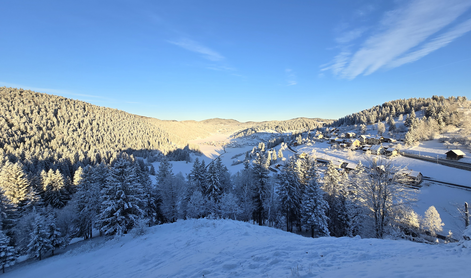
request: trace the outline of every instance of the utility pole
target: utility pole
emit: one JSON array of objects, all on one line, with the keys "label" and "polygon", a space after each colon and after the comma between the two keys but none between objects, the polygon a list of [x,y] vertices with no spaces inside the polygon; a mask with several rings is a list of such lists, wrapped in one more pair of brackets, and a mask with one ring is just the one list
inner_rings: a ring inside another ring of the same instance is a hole
[{"label": "utility pole", "polygon": [[468,227],[469,225],[469,215],[468,204],[469,203],[465,202],[465,227]]}]

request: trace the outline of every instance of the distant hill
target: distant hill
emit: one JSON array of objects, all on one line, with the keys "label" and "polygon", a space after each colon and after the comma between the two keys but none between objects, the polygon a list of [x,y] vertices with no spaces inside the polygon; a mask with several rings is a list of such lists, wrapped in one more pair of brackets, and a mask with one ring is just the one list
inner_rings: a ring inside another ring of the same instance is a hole
[{"label": "distant hill", "polygon": [[452,97],[446,98],[442,96],[434,96],[431,98],[416,98],[402,99],[390,101],[359,112],[348,115],[332,122],[331,126],[336,126],[362,124],[374,124],[380,121],[386,121],[388,117],[397,117],[401,114],[405,116],[411,113],[421,110],[425,110],[425,116],[433,118],[438,121],[448,125],[458,125],[459,113],[458,108],[463,105],[467,105],[467,98],[463,96],[459,97]]},{"label": "distant hill", "polygon": [[284,121],[270,121],[258,123],[255,123],[251,126],[234,134],[233,137],[238,138],[236,137],[248,136],[255,133],[259,132],[268,131],[273,131],[281,133],[286,132],[302,132],[315,129],[315,128],[324,126],[333,122],[333,120],[322,119],[318,118],[305,118],[302,117]]},{"label": "distant hill", "polygon": [[0,157],[14,162],[19,161],[27,165],[35,161],[49,161],[53,164],[64,158],[75,164],[80,160],[84,166],[90,163],[100,163],[103,159],[108,162],[114,154],[124,151],[146,157],[158,151],[164,154],[185,148],[190,140],[207,137],[216,132],[231,133],[242,130],[239,134],[249,134],[268,129],[283,132],[289,130],[303,130],[319,126],[323,120],[302,118],[285,121],[255,122],[242,123],[232,119],[223,119],[217,118],[200,121],[168,121],[131,114],[120,110],[93,105],[85,102],[47,94],[39,93],[28,90],[0,87],[0,131],[3,135],[0,139]]}]

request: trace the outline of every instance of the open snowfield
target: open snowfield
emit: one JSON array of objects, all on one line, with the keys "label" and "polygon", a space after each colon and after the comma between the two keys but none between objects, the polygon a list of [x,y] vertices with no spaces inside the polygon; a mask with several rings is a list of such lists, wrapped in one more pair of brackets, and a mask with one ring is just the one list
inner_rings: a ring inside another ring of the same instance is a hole
[{"label": "open snowfield", "polygon": [[243,222],[228,220],[217,220],[197,219],[150,227],[145,235],[135,238],[131,235],[99,244],[92,242],[64,254],[31,263],[20,268],[8,271],[2,277],[13,278],[46,277],[50,278],[97,277],[183,277],[187,278],[192,277],[468,277],[471,272],[469,261],[471,257],[471,249],[459,247],[455,244],[430,245],[399,240],[386,240],[351,238],[323,238],[313,239],[267,227],[262,227]]}]

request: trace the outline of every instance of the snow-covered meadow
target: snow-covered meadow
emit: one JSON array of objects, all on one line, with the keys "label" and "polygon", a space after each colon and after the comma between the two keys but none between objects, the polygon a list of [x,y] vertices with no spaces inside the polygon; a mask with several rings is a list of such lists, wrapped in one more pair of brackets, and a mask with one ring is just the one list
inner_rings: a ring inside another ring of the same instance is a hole
[{"label": "snow-covered meadow", "polygon": [[4,274],[3,277],[14,278],[43,277],[53,278],[94,277],[186,277],[357,277],[468,277],[471,270],[469,259],[471,255],[471,249],[460,247],[457,243],[434,245],[423,244],[400,240],[388,240],[352,238],[332,238],[328,237],[313,239],[271,228],[230,220],[217,220],[199,219],[197,220],[182,220],[175,223],[156,226],[147,229],[147,234],[135,238],[130,234],[120,238],[105,242],[100,238],[92,240],[64,254],[40,261],[36,261]]}]

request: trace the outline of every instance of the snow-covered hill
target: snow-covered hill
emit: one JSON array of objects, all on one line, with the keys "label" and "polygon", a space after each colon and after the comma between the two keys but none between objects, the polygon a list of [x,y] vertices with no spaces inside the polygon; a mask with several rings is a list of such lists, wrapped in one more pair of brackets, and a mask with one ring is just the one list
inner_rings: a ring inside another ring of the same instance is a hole
[{"label": "snow-covered hill", "polygon": [[42,277],[54,278],[77,277],[229,277],[468,277],[471,272],[469,261],[471,249],[461,248],[454,244],[429,245],[405,241],[350,238],[323,238],[313,239],[267,227],[256,226],[248,223],[229,220],[215,220],[199,219],[181,221],[149,228],[146,235],[135,238],[131,235],[99,244],[92,241],[61,255],[34,262],[20,268],[9,271],[2,277],[15,278]]}]

